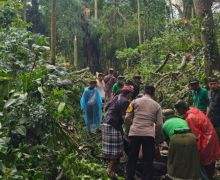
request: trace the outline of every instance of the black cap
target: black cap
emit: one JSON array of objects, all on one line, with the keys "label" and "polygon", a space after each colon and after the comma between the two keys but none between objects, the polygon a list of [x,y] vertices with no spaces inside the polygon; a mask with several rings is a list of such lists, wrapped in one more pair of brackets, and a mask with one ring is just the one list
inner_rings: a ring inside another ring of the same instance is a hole
[{"label": "black cap", "polygon": [[188,107],[187,103],[183,100],[178,100],[175,104],[174,106],[177,110],[179,108],[188,109]]},{"label": "black cap", "polygon": [[97,83],[96,80],[90,80],[90,84],[96,84]]},{"label": "black cap", "polygon": [[117,78],[118,80],[122,80],[126,78],[125,77],[121,75],[120,74]]},{"label": "black cap", "polygon": [[199,84],[199,80],[195,78],[194,78],[190,80],[189,84]]},{"label": "black cap", "polygon": [[127,80],[126,83],[128,85],[133,85],[133,84],[132,80]]},{"label": "black cap", "polygon": [[218,82],[218,79],[215,77],[209,77],[208,80],[209,84],[211,82]]}]

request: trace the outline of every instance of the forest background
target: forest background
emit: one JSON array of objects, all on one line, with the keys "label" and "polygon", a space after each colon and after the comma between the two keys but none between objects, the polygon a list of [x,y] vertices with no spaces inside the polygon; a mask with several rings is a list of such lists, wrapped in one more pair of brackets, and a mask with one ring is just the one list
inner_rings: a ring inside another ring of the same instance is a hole
[{"label": "forest background", "polygon": [[190,91],[188,87],[188,81],[193,77],[199,78],[204,87],[208,76],[215,75],[219,77],[220,61],[219,51],[220,47],[220,0],[111,0],[23,0],[0,0],[0,7],[0,112],[0,179],[96,179],[101,178],[107,179],[105,165],[100,156],[100,133],[90,137],[83,125],[82,115],[79,105],[79,100],[83,90],[89,80],[94,77],[95,72],[106,72],[109,67],[113,67],[118,74],[123,74],[129,79],[135,74],[141,74],[143,82],[154,84],[157,88],[157,99],[164,108],[171,107],[174,102],[180,98],[184,98],[190,103]]}]

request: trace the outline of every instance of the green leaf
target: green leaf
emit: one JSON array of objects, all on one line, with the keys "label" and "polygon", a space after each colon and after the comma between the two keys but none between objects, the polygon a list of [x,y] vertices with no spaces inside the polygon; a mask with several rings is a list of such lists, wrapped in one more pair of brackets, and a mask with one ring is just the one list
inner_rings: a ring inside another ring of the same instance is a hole
[{"label": "green leaf", "polygon": [[4,109],[6,109],[12,105],[13,104],[17,102],[17,99],[9,99],[6,103],[5,102]]},{"label": "green leaf", "polygon": [[17,126],[16,128],[16,132],[23,136],[27,135],[26,134],[26,130],[25,126]]},{"label": "green leaf", "polygon": [[43,88],[42,87],[38,87],[38,91],[42,94],[43,94]]},{"label": "green leaf", "polygon": [[63,102],[61,102],[58,107],[58,112],[62,112],[65,106],[65,103]]},{"label": "green leaf", "polygon": [[22,153],[20,152],[18,152],[17,157],[20,159],[22,157]]},{"label": "green leaf", "polygon": [[10,77],[6,77],[0,76],[0,81],[8,81],[13,79]]}]

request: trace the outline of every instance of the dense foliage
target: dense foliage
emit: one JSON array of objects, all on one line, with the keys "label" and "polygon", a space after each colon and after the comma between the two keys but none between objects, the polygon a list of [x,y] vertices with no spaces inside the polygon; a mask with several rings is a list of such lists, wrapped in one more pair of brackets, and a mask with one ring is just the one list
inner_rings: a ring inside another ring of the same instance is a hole
[{"label": "dense foliage", "polygon": [[[174,21],[167,26],[165,30],[160,37],[153,38],[152,40],[145,41],[144,43],[137,47],[133,49],[125,49],[116,53],[118,59],[124,66],[126,75],[131,78],[133,74],[141,74],[143,78],[144,82],[148,83],[153,84],[157,87],[158,91],[158,99],[163,106],[168,108],[173,106],[176,101],[181,98],[185,98],[190,104],[192,103],[190,97],[191,97],[190,90],[188,86],[188,83],[191,78],[196,77],[201,80],[202,86],[207,87],[206,64],[204,60],[203,49],[204,51],[202,42],[199,37],[199,24],[197,19],[193,19],[186,24],[182,20],[178,20]],[[162,65],[165,60],[168,55],[169,57],[167,62],[159,72],[157,72],[158,67]],[[217,71],[214,75],[218,75]],[[168,54],[171,53],[170,57]]]},{"label": "dense foliage", "polygon": [[[92,156],[90,150],[96,152],[96,156],[99,156],[99,144],[87,145],[91,141],[100,137],[93,136],[88,136],[86,129],[83,126],[81,112],[79,105],[80,97],[88,79],[93,75],[87,72],[78,74],[62,67],[57,67],[47,64],[48,60],[48,42],[45,37],[31,33],[25,29],[26,25],[22,21],[18,11],[13,10],[18,8],[19,2],[11,2],[3,4],[2,12],[7,14],[10,9],[14,12],[13,16],[5,17],[7,22],[0,32],[0,88],[1,92],[0,105],[0,179],[7,179],[97,179],[101,177],[107,177],[106,171],[100,164],[100,158],[96,158]],[[24,26],[17,25],[16,21],[21,21]]]}]

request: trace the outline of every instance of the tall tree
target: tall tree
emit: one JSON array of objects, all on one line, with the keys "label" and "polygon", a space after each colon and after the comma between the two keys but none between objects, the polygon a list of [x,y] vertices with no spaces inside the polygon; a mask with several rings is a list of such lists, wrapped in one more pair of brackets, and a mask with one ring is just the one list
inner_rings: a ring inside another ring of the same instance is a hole
[{"label": "tall tree", "polygon": [[97,1],[99,0],[94,0],[94,16],[96,21],[98,18],[98,2]]},{"label": "tall tree", "polygon": [[175,18],[174,17],[174,14],[172,6],[173,6],[172,1],[170,0],[168,0],[170,12],[171,19]]},{"label": "tall tree", "polygon": [[22,16],[24,21],[26,22],[27,20],[27,0],[23,0],[21,1],[23,4],[23,9]]},{"label": "tall tree", "polygon": [[74,53],[73,57],[74,59],[73,60],[73,64],[75,68],[78,66],[78,57],[77,44],[77,38],[78,37],[74,36],[73,45],[74,46],[73,53]]},{"label": "tall tree", "polygon": [[85,64],[83,65],[88,66],[89,66],[92,72],[100,71],[101,65],[100,67],[99,54],[99,36],[101,35],[94,33],[93,25],[92,27],[91,25],[90,27],[89,20],[84,14],[82,17],[82,29],[85,35],[84,34],[83,40],[83,44],[84,56],[86,60]]},{"label": "tall tree", "polygon": [[182,0],[183,2],[183,16],[188,19],[190,19],[192,17],[193,5],[193,0]]},{"label": "tall tree", "polygon": [[32,0],[31,16],[32,30],[32,32],[39,33],[40,25],[40,20],[39,5],[39,1],[37,0]]},{"label": "tall tree", "polygon": [[193,0],[194,5],[196,13],[196,15],[200,18],[201,18],[202,27],[201,30],[201,37],[204,45],[205,51],[204,53],[207,64],[207,74],[210,75],[212,74],[212,70],[215,69],[216,69],[220,70],[220,58],[218,46],[215,32],[213,16],[212,9],[212,5],[213,1],[211,0]]},{"label": "tall tree", "polygon": [[137,16],[138,26],[138,30],[139,44],[143,43],[142,42],[141,29],[141,25],[140,12],[140,0],[137,0],[137,8],[138,6],[137,12]]},{"label": "tall tree", "polygon": [[56,57],[56,0],[51,0],[52,5],[51,16],[51,64],[54,65],[55,65]]}]

